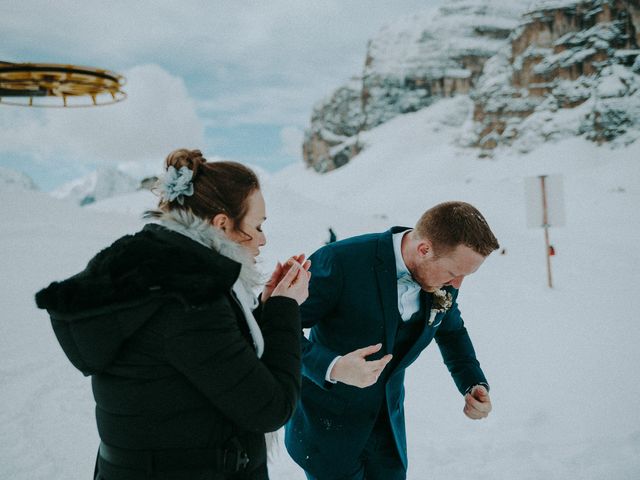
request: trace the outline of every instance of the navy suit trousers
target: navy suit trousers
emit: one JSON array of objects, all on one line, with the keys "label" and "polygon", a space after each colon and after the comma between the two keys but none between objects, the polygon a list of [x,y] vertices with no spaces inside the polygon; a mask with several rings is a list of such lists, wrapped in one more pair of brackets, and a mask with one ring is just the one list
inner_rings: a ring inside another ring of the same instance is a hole
[{"label": "navy suit trousers", "polygon": [[399,456],[392,432],[388,415],[386,411],[386,405],[383,405],[373,430],[366,444],[362,455],[354,465],[352,470],[349,474],[338,477],[315,477],[306,472],[307,480],[406,480],[406,471]]}]

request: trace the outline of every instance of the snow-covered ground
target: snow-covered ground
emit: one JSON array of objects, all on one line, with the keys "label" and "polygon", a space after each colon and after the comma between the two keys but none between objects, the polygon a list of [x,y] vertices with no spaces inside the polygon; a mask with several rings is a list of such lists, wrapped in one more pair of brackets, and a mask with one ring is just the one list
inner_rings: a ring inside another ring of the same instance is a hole
[{"label": "snow-covered ground", "polygon": [[[471,102],[461,96],[391,121],[362,136],[369,148],[342,169],[320,176],[297,165],[263,178],[268,217],[262,265],[267,272],[277,260],[302,251],[310,253],[326,240],[331,225],[340,238],[400,224],[411,225],[427,207],[444,200],[461,198],[481,208],[506,251],[494,253],[477,273],[465,281],[460,294],[461,308],[482,365],[490,381],[494,410],[488,420],[470,421],[462,414],[463,404],[433,344],[408,371],[406,405],[410,480],[466,478],[551,480],[580,479],[640,479],[640,348],[640,300],[635,283],[640,277],[640,257],[637,236],[640,232],[640,144],[614,150],[577,139],[542,145],[524,156],[498,150],[492,160],[476,160],[476,152],[456,146],[469,118]],[[140,227],[139,213],[154,206],[155,199],[148,191],[117,197],[82,208],[41,193],[0,185],[0,271],[2,275],[0,337],[0,479],[90,479],[98,443],[89,381],[70,365],[56,342],[45,313],[36,309],[32,294],[51,281],[78,272],[92,255],[115,239]],[[543,230],[526,228],[524,178],[542,174],[563,174],[567,226],[551,229],[550,235],[557,254],[553,259],[554,289],[547,288]],[[282,450],[270,467],[272,479],[304,480],[303,473]]]}]

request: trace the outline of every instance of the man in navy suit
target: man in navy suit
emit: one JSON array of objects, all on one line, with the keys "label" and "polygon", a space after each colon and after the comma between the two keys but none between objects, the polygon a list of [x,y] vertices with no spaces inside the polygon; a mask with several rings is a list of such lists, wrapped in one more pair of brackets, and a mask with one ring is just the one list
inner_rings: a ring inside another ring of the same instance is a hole
[{"label": "man in navy suit", "polygon": [[286,428],[286,446],[291,456],[304,470],[309,480],[401,480],[406,478],[407,456],[404,411],[404,371],[434,338],[459,391],[464,395],[464,414],[473,419],[485,418],[491,410],[488,384],[479,364],[459,311],[456,300],[463,279],[477,270],[489,254],[500,247],[485,219],[477,209],[465,202],[447,202],[433,207],[424,213],[413,229],[394,227],[383,233],[362,235],[326,245],[311,255],[311,278],[308,300],[301,306],[302,326],[311,329],[309,339],[303,338],[303,369],[301,402]]}]

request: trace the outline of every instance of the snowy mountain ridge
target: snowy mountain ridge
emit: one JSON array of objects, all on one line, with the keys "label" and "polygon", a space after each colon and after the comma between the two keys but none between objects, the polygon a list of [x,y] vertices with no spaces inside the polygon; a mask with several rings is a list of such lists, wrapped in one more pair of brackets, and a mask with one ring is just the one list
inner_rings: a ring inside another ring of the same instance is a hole
[{"label": "snowy mountain ridge", "polygon": [[401,19],[385,27],[369,43],[362,72],[315,106],[303,146],[304,163],[319,172],[326,172],[342,166],[366,147],[361,134],[395,117],[425,108],[440,99],[458,95],[469,95],[475,103],[472,121],[461,135],[460,145],[476,148],[479,156],[491,156],[495,147],[512,145],[519,151],[525,152],[542,142],[580,135],[597,143],[610,143],[614,147],[634,142],[640,134],[640,2],[615,0],[549,1],[534,3],[521,1],[502,3],[491,0],[455,0],[434,12],[425,12]]},{"label": "snowy mountain ridge", "polygon": [[52,196],[59,199],[67,199],[79,205],[86,205],[112,197],[136,191],[140,186],[140,181],[120,171],[117,167],[103,166],[83,177],[71,181],[63,185],[51,193]]}]

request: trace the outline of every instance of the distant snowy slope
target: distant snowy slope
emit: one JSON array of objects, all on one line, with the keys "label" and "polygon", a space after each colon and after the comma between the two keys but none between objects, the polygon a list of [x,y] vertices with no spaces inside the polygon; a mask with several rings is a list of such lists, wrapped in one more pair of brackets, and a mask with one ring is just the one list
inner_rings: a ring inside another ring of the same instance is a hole
[{"label": "distant snowy slope", "polygon": [[145,211],[156,209],[158,202],[158,197],[150,191],[145,189],[141,189],[134,192],[125,193],[100,200],[86,206],[85,209],[89,211],[100,212],[112,212],[136,216],[141,218]]},{"label": "distant snowy slope", "polygon": [[469,196],[465,191],[475,189],[473,182],[483,182],[484,175],[492,164],[475,160],[472,150],[457,147],[455,143],[472,111],[472,104],[466,95],[450,99],[445,99],[417,112],[400,116],[361,135],[361,141],[367,148],[348,164],[337,170],[323,174],[319,174],[302,166],[292,166],[273,178],[302,195],[307,195],[355,212],[374,214],[388,218],[390,222],[414,222],[425,206],[450,197],[453,188],[460,189],[460,184],[466,187],[462,191],[464,198]]},{"label": "distant snowy slope", "polygon": [[[265,269],[272,268],[278,260],[282,260],[291,255],[303,252],[309,253],[322,245],[328,238],[328,228],[332,226],[341,238],[359,233],[373,227],[383,230],[389,221],[374,215],[354,213],[349,209],[336,205],[334,201],[320,198],[312,199],[291,189],[268,173],[252,166],[259,176],[267,207],[267,220],[263,226],[268,239],[267,245],[262,249],[261,263]],[[140,190],[95,202],[82,209],[86,211],[125,214],[140,219],[145,211],[156,209],[159,197],[147,190]],[[291,225],[296,226],[294,231],[289,230]],[[309,238],[309,243],[300,243],[305,240]]]},{"label": "distant snowy slope", "polygon": [[101,200],[115,196],[135,191],[140,185],[139,181],[114,167],[102,167],[97,170],[81,178],[72,181],[60,187],[51,193],[54,197],[62,199],[68,199],[79,205],[86,205]]},{"label": "distant snowy slope", "polygon": [[32,179],[27,175],[21,172],[4,167],[0,167],[0,189],[11,188],[17,188],[31,190],[38,190]]}]

